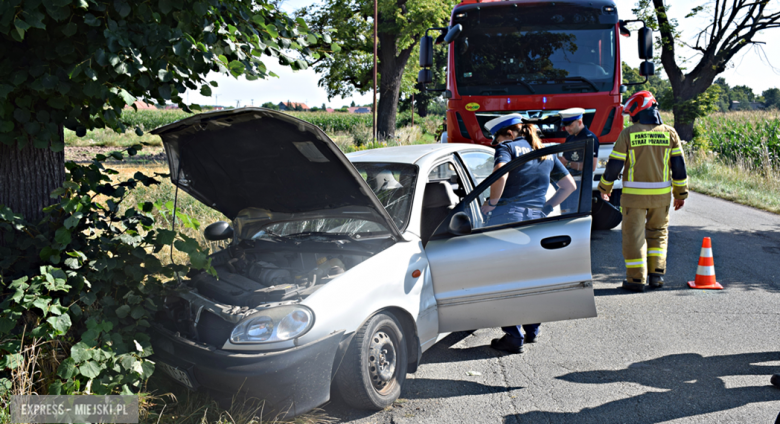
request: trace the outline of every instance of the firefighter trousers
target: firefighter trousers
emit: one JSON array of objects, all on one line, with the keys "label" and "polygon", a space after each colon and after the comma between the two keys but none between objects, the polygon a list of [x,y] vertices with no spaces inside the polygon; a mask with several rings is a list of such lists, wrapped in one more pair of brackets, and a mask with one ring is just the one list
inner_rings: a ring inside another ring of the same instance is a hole
[{"label": "firefighter trousers", "polygon": [[626,267],[627,282],[646,284],[647,272],[664,275],[666,268],[666,256],[668,240],[669,206],[648,209],[640,208],[622,208],[623,217],[622,226],[622,246]]}]

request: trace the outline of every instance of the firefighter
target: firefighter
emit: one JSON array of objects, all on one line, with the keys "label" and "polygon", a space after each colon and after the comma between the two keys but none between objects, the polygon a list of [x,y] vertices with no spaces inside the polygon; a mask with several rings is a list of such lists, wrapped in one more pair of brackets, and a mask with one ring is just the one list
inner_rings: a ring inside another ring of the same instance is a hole
[{"label": "firefighter", "polygon": [[[626,290],[643,292],[648,281],[651,288],[663,287],[667,253],[670,192],[674,198],[674,209],[678,210],[683,207],[688,194],[687,185],[687,176],[680,139],[674,128],[664,125],[658,112],[658,103],[649,91],[640,91],[629,98],[625,104],[623,113],[630,116],[633,124],[621,132],[612,150],[604,173],[598,186],[602,199],[608,202],[614,182],[622,172],[623,189],[621,208],[623,216],[622,231],[622,243],[627,277],[622,286]],[[646,256],[644,250],[645,242],[647,246]]]},{"label": "firefighter", "polygon": [[[598,159],[599,143],[598,137],[587,128],[583,121],[583,116],[586,111],[582,108],[571,108],[559,112],[562,124],[564,128],[569,135],[564,142],[572,142],[584,140],[591,138],[594,140],[593,163],[593,170],[596,169]],[[577,194],[581,188],[582,184],[582,176],[584,155],[582,151],[571,151],[563,154],[560,159],[563,165],[568,169],[570,174],[574,179],[577,185]],[[561,205],[561,214],[578,212],[579,199],[579,195],[570,195]]]}]

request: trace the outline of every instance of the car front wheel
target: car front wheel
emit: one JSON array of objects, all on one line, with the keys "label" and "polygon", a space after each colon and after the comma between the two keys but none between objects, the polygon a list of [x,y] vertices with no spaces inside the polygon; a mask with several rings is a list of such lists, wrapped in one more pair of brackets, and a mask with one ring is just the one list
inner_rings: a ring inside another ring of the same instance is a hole
[{"label": "car front wheel", "polygon": [[346,353],[335,379],[336,386],[345,402],[356,408],[375,410],[380,410],[392,404],[400,395],[402,385],[405,379],[408,362],[407,340],[397,319],[392,313],[384,312],[372,317],[355,335]]}]

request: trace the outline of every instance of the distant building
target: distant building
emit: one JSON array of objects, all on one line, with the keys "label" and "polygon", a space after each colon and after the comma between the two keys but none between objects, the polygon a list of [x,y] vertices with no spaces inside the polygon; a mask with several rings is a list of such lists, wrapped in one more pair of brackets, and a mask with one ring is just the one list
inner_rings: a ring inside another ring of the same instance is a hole
[{"label": "distant building", "polygon": [[331,113],[335,111],[333,108],[326,108],[327,113],[328,112],[332,112]]},{"label": "distant building", "polygon": [[301,109],[307,111],[310,109],[306,104],[293,102],[289,102],[289,104],[284,102],[281,102],[277,105],[279,106],[279,110],[286,111],[292,111],[296,110],[299,105]]},{"label": "distant building", "polygon": [[747,102],[743,104],[738,101],[732,101],[729,109],[730,111],[747,110],[764,110],[766,107],[766,105],[760,102]]},{"label": "distant building", "polygon": [[[136,107],[137,110],[148,109],[158,109],[153,104],[149,104],[142,101],[136,101],[132,104]],[[126,105],[125,108],[128,109],[132,107],[131,105]]]},{"label": "distant building", "polygon": [[371,113],[371,108],[362,106],[360,107],[349,107],[347,112],[351,113],[360,114]]}]

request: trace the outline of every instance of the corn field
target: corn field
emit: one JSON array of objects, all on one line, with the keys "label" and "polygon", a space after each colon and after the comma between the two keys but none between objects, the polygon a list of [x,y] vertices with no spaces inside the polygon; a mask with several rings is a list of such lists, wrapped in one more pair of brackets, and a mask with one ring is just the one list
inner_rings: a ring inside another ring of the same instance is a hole
[{"label": "corn field", "polygon": [[694,148],[713,152],[725,163],[736,163],[741,162],[756,168],[762,168],[769,169],[777,167],[780,159],[780,111],[747,111],[745,112],[715,113],[697,120],[695,133]]},{"label": "corn field", "polygon": [[[371,126],[371,114],[356,114],[340,113],[318,112],[285,112],[295,117],[309,122],[321,128],[327,133],[333,133],[343,131],[348,131],[356,125],[364,125]],[[164,110],[144,109],[136,111],[130,110],[125,110],[122,115],[122,119],[132,127],[138,126],[144,130],[148,131],[187,117],[191,115],[179,109]]]}]

